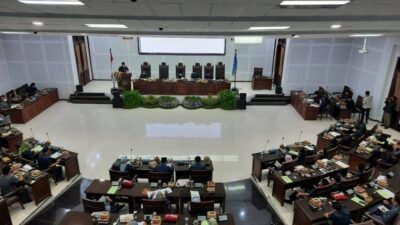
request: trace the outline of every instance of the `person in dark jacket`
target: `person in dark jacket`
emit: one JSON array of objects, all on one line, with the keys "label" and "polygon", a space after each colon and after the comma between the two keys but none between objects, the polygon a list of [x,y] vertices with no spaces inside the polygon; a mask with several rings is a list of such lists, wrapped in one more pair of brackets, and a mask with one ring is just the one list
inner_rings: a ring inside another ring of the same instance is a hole
[{"label": "person in dark jacket", "polygon": [[392,115],[395,111],[396,107],[396,103],[394,99],[395,98],[390,97],[386,99],[384,109],[383,107],[384,112],[383,116],[383,120],[382,124],[386,129],[390,127]]},{"label": "person in dark jacket", "polygon": [[160,164],[156,166],[155,171],[156,172],[168,173],[172,173],[173,170],[171,166],[167,165],[167,159],[166,157],[162,157],[161,159],[161,163]]},{"label": "person in dark jacket", "polygon": [[64,180],[64,178],[62,174],[62,168],[59,164],[61,161],[61,159],[56,160],[50,157],[51,153],[50,149],[48,148],[44,148],[39,154],[37,160],[39,169],[42,170],[47,170],[50,168],[52,168],[50,172],[53,175],[57,182],[60,181]]},{"label": "person in dark jacket", "polygon": [[325,217],[329,219],[332,223],[332,225],[347,225],[351,224],[351,219],[350,212],[339,202],[332,202],[332,206],[333,210],[331,212],[327,213],[324,214]]},{"label": "person in dark jacket", "polygon": [[[394,198],[390,199],[390,202],[386,200],[384,200],[382,205],[378,205],[370,209],[369,212],[373,217],[379,221],[384,224],[391,225],[393,224],[397,216],[399,215],[400,211],[400,196],[398,193]],[[381,210],[382,206],[383,206],[388,210]]]},{"label": "person in dark jacket", "polygon": [[196,156],[195,158],[195,162],[191,164],[190,168],[188,169],[193,170],[205,170],[206,168],[206,166],[201,162],[201,158],[200,156]]}]

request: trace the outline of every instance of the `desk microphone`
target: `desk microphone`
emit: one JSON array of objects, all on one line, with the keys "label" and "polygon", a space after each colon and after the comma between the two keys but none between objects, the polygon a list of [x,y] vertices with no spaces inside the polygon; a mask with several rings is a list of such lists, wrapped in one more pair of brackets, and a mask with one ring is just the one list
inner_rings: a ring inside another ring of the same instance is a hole
[{"label": "desk microphone", "polygon": [[34,137],[34,133],[32,128],[30,128],[31,133],[32,137],[33,139]]},{"label": "desk microphone", "polygon": [[301,129],[298,140],[299,143],[301,138],[302,137],[302,133],[303,133]]},{"label": "desk microphone", "polygon": [[263,157],[263,155],[265,150],[267,150],[267,147],[269,143],[269,139],[267,139],[267,142],[263,150],[261,152]]},{"label": "desk microphone", "polygon": [[131,147],[130,152],[131,150],[131,162],[133,159],[133,149]]},{"label": "desk microphone", "polygon": [[281,145],[283,145],[284,141],[284,137],[282,137]]},{"label": "desk microphone", "polygon": [[50,142],[50,140],[48,132],[46,132],[46,137],[47,135],[48,142]]}]

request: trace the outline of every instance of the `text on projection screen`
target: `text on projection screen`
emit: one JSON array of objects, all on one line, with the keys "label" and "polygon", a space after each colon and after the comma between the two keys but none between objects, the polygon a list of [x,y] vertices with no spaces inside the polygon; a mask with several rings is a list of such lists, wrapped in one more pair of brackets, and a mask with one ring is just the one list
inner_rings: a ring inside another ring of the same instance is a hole
[{"label": "text on projection screen", "polygon": [[140,53],[149,54],[225,54],[225,38],[183,38],[161,37],[139,37]]}]

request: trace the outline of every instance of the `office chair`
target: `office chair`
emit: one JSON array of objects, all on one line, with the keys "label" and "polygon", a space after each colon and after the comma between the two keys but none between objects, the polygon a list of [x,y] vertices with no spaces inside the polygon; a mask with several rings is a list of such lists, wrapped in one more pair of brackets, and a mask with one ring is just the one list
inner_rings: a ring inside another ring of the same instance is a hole
[{"label": "office chair", "polygon": [[142,200],[143,208],[143,213],[146,214],[151,214],[154,212],[156,212],[158,214],[163,214],[167,212],[168,212],[168,204],[166,200],[156,200],[148,199],[144,199]]},{"label": "office chair", "polygon": [[141,66],[141,73],[140,78],[150,78],[151,76],[151,65],[147,63],[149,62],[144,62]]},{"label": "office chair", "polygon": [[162,183],[167,183],[171,181],[172,179],[172,173],[164,172],[150,172],[148,176],[149,183],[150,182],[158,182],[160,179]]},{"label": "office chair", "polygon": [[212,181],[213,170],[193,170],[189,172],[190,180],[191,180],[195,183],[207,183],[208,181]]},{"label": "office chair", "polygon": [[206,79],[210,79],[211,81],[214,77],[214,65],[213,67],[211,63],[207,63],[205,67],[204,65],[204,78]]},{"label": "office chair", "polygon": [[190,202],[190,214],[195,216],[202,215],[207,215],[207,212],[210,211],[214,211],[215,208],[214,207],[215,202],[213,201],[203,201],[201,202]]},{"label": "office chair", "polygon": [[169,77],[169,65],[168,65],[164,62],[162,62],[160,66],[159,64],[159,79],[168,79]]},{"label": "office chair", "polygon": [[218,62],[218,64],[216,66],[216,72],[215,70],[216,76],[216,80],[224,80],[225,78],[225,66],[222,62]]},{"label": "office chair", "polygon": [[263,68],[255,67],[254,69],[253,76],[262,76],[263,70]]},{"label": "office chair", "polygon": [[82,204],[85,212],[90,213],[96,212],[105,211],[105,203],[97,200],[85,199],[84,197],[82,200]]},{"label": "office chair", "polygon": [[193,72],[191,76],[192,79],[201,79],[202,77],[202,65],[201,67],[200,63],[195,63],[195,65],[193,65]]},{"label": "office chair", "polygon": [[182,65],[184,64],[180,62],[180,64],[179,62],[177,66],[176,64],[176,78],[179,79],[185,78],[185,65]]}]

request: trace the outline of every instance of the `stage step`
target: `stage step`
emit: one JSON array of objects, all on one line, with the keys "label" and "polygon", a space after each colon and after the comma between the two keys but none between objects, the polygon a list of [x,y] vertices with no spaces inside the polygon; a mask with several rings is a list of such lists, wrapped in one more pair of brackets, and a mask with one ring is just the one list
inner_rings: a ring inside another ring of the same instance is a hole
[{"label": "stage step", "polygon": [[90,93],[78,92],[80,93],[70,94],[70,98],[69,98],[71,103],[92,104],[111,104],[111,100],[110,97],[106,96],[105,93]]},{"label": "stage step", "polygon": [[276,95],[278,94],[270,94],[272,95],[264,94],[256,94],[255,97],[251,98],[250,102],[247,103],[247,105],[286,105],[290,103],[291,99],[289,96],[285,96],[282,94]]}]

